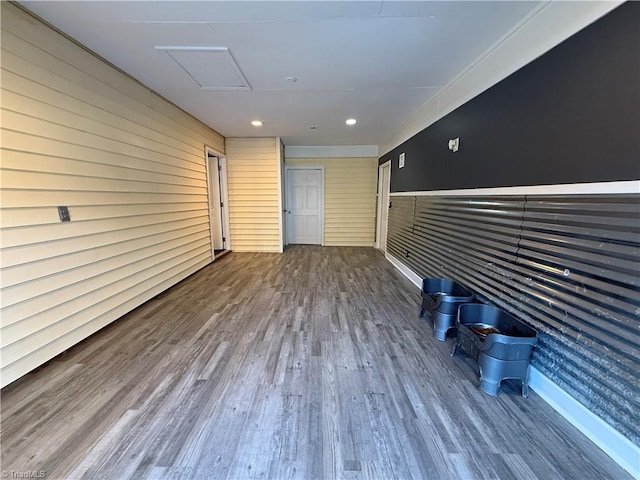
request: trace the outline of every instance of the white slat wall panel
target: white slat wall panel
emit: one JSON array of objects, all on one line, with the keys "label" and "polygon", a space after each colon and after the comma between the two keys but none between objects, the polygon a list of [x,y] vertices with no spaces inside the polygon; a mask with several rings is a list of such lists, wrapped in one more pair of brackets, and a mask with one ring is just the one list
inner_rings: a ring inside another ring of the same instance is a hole
[{"label": "white slat wall panel", "polygon": [[278,155],[279,143],[276,138],[226,138],[226,148],[231,246],[234,251],[269,252],[280,252],[280,209],[279,205],[280,187],[278,180],[280,166]]},{"label": "white slat wall panel", "polygon": [[324,246],[373,246],[375,239],[375,220],[377,177],[377,158],[311,158],[303,159],[295,158],[286,160],[286,166],[325,166],[325,209]]},{"label": "white slat wall panel", "polygon": [[[2,1],[2,149],[0,205],[2,315],[0,347],[2,387],[15,380],[212,261],[211,254],[204,145],[224,152],[224,138],[170,103],[14,5]],[[56,206],[68,206],[72,222],[60,223]]]}]

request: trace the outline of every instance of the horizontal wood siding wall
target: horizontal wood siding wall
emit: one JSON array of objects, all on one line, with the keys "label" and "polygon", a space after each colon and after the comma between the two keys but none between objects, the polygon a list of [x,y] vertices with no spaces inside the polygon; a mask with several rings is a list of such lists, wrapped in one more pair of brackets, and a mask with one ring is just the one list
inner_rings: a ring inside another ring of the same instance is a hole
[{"label": "horizontal wood siding wall", "polygon": [[[223,151],[225,139],[170,103],[14,5],[2,1],[2,159],[1,170],[2,314],[1,334],[2,386],[10,383],[192,273],[211,261],[204,144]],[[60,223],[56,206],[68,206],[72,222]]]},{"label": "horizontal wood siding wall", "polygon": [[286,166],[325,166],[325,209],[324,246],[373,246],[375,239],[375,225],[376,205],[377,171],[378,160],[374,158],[317,158],[299,159],[286,159]]},{"label": "horizontal wood siding wall", "polygon": [[276,138],[228,138],[226,142],[231,248],[235,251],[268,252],[281,252],[280,233],[280,185],[278,180],[280,167],[278,153],[280,147]]}]

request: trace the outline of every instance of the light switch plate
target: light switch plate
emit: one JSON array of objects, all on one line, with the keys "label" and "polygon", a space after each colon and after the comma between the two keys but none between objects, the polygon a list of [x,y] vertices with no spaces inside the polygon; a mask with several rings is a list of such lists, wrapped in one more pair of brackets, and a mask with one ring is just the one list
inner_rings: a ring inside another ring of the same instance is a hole
[{"label": "light switch plate", "polygon": [[399,155],[399,168],[403,168],[405,164],[405,154],[404,152]]}]

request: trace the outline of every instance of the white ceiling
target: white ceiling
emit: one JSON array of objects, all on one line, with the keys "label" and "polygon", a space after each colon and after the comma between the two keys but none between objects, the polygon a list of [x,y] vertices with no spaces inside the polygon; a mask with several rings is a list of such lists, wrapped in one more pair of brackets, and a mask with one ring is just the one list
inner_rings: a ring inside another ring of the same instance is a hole
[{"label": "white ceiling", "polygon": [[[21,1],[24,6],[227,137],[246,136],[280,136],[286,145],[380,145],[406,120],[538,6],[540,2],[510,1],[483,2],[389,1],[380,2],[358,1],[291,1],[287,2],[153,1],[134,2],[86,1]],[[225,47],[218,50],[204,49],[201,53],[156,47]],[[357,118],[358,124],[350,128],[343,123],[350,117]],[[249,122],[256,118],[266,123],[260,128],[252,127]],[[298,78],[295,84],[284,79],[289,75]],[[226,86],[226,90],[216,90],[215,86]]]}]

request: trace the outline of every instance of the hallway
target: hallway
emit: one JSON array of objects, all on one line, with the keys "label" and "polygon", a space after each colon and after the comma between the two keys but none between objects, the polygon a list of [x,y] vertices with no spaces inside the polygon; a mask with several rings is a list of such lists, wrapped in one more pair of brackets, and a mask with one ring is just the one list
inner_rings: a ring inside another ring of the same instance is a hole
[{"label": "hallway", "polygon": [[517,385],[504,385],[497,399],[478,391],[475,367],[465,354],[450,358],[451,340],[444,344],[435,340],[428,320],[419,320],[420,292],[373,248],[294,246],[279,254],[231,253],[214,262],[2,391],[2,471],[45,471],[47,479],[76,478],[130,479],[155,478],[245,479],[249,478],[352,479],[625,479],[631,477],[532,392],[528,400],[520,397]]}]

